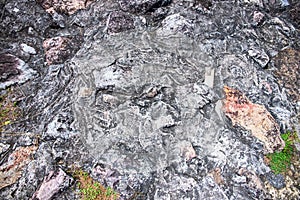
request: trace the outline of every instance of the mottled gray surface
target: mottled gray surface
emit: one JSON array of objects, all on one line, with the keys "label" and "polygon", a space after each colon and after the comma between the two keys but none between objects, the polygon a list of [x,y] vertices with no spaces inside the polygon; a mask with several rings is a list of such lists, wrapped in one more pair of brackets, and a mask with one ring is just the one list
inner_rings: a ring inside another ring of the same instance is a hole
[{"label": "mottled gray surface", "polygon": [[[2,11],[0,28],[1,38],[0,53],[10,54],[22,59],[33,70],[37,72],[36,77],[26,77],[31,81],[17,87],[20,91],[19,105],[24,111],[22,118],[1,134],[1,160],[5,160],[16,147],[30,145],[38,141],[38,149],[22,176],[16,183],[0,191],[6,199],[29,199],[40,187],[44,179],[59,169],[68,171],[75,165],[91,173],[92,177],[120,193],[122,199],[205,199],[270,199],[274,197],[264,186],[265,180],[278,188],[284,187],[284,179],[273,175],[263,159],[263,144],[249,132],[239,127],[234,127],[222,112],[223,86],[227,85],[240,90],[254,103],[265,105],[277,121],[283,132],[299,122],[294,120],[297,114],[296,103],[290,100],[288,94],[273,75],[274,67],[268,63],[286,47],[299,49],[299,31],[297,27],[297,16],[290,17],[298,5],[291,1],[292,7],[288,7],[286,1],[248,0],[235,1],[173,0],[95,1],[86,8],[69,15],[55,13],[50,16],[35,0],[0,1]],[[47,65],[42,45],[46,38],[59,37],[82,38],[70,46],[72,54],[60,57],[56,65]],[[74,188],[63,187],[63,191],[52,193],[54,199],[80,199]],[[293,195],[287,194],[286,199],[294,199]],[[71,58],[79,46],[79,52]],[[5,133],[14,133],[13,138]],[[296,194],[300,190],[294,187]]]}]

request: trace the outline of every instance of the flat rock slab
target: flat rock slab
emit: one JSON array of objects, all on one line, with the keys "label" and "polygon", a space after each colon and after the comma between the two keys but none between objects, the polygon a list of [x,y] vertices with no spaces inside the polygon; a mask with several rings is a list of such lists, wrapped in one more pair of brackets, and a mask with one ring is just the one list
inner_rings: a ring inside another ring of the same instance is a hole
[{"label": "flat rock slab", "polygon": [[70,185],[73,179],[69,176],[61,169],[60,168],[56,171],[51,171],[44,179],[41,185],[37,191],[34,194],[31,199],[34,200],[51,200],[54,195]]},{"label": "flat rock slab", "polygon": [[264,106],[252,103],[243,93],[238,90],[225,86],[224,91],[226,95],[226,99],[224,101],[224,109],[226,116],[230,118],[233,125],[237,125],[241,126],[250,131],[257,138],[264,143],[265,153],[272,153],[276,151],[280,151],[284,148],[285,144],[280,135],[280,130],[278,125],[275,120],[272,116],[267,110]]}]

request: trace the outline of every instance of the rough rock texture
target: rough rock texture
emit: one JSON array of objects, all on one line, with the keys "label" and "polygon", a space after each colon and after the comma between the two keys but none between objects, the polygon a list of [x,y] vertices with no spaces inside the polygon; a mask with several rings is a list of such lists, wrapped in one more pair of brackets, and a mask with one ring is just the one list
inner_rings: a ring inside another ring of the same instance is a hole
[{"label": "rough rock texture", "polygon": [[60,64],[62,63],[75,54],[81,44],[80,38],[76,37],[75,38],[61,37],[53,37],[55,38],[50,38],[45,40],[43,43],[43,47],[45,51],[46,56],[46,60],[48,64],[48,65],[53,64]]},{"label": "rough rock texture", "polygon": [[280,136],[280,132],[279,127],[272,115],[268,112],[264,106],[252,103],[244,94],[237,90],[225,86],[224,91],[226,95],[226,98],[224,102],[224,111],[226,116],[230,118],[233,125],[239,125],[250,131],[257,138],[264,143],[265,153],[272,153],[276,151],[279,152],[284,148],[285,144]]},{"label": "rough rock texture", "polygon": [[47,12],[52,14],[55,12],[69,14],[69,15],[73,14],[77,11],[81,9],[85,9],[93,0],[52,0],[38,0],[38,1]]},{"label": "rough rock texture", "polygon": [[0,89],[2,89],[14,84],[18,83],[21,84],[27,81],[32,78],[35,72],[31,69],[28,66],[24,61],[11,54],[0,54]]},{"label": "rough rock texture", "polygon": [[129,30],[134,28],[134,21],[132,16],[128,14],[121,11],[117,11],[110,13],[108,20],[108,32],[111,33],[115,33],[122,32],[126,30]]},{"label": "rough rock texture", "polygon": [[48,176],[45,177],[41,185],[38,190],[34,193],[31,199],[34,200],[49,200],[57,193],[62,191],[66,188],[69,187],[72,181],[72,178],[65,173],[62,169],[58,169],[58,171],[54,172],[55,171],[51,171]]},{"label": "rough rock texture", "polygon": [[[270,169],[264,162],[264,143],[240,125],[233,128],[222,109],[223,85],[238,89],[249,98],[248,104],[264,112],[258,105],[264,105],[278,123],[275,129],[284,132],[293,128],[300,121],[292,120],[299,112],[286,87],[280,83],[280,75],[274,75],[279,66],[274,65],[275,57],[287,47],[296,51],[300,45],[296,2],[280,0],[232,0],[222,1],[200,0],[194,1],[170,0],[118,0],[80,1],[64,1],[8,0],[0,2],[0,33],[3,38],[0,42],[0,54],[10,54],[20,59],[37,72],[37,76],[24,84],[18,84],[13,89],[19,91],[18,105],[23,109],[24,115],[17,121],[4,128],[6,134],[0,144],[1,162],[10,150],[11,142],[20,146],[30,146],[38,136],[39,146],[34,157],[16,183],[1,189],[0,196],[8,200],[32,198],[34,193],[42,198],[42,189],[64,176],[58,169],[66,172],[75,166],[91,173],[92,177],[106,186],[110,186],[120,194],[121,199],[246,199],[295,199],[299,193],[299,165],[292,165],[287,178],[270,179]],[[57,185],[47,192],[54,200],[69,199],[81,199],[74,189],[77,185],[68,182],[69,176],[62,186],[63,191],[52,196],[58,189]],[[45,38],[59,38],[49,42],[43,50]]]},{"label": "rough rock texture", "polygon": [[154,9],[156,9],[162,6],[164,6],[168,5],[171,1],[172,0],[118,0],[118,4],[119,3],[122,10],[133,13],[144,13],[154,11]]},{"label": "rough rock texture", "polygon": [[300,86],[299,88],[300,82],[300,51],[295,49],[287,48],[280,52],[273,58],[273,62],[275,67],[274,74],[278,80],[278,81],[284,88],[288,90],[289,97],[293,99],[292,100],[296,102],[300,102]]},{"label": "rough rock texture", "polygon": [[7,161],[0,166],[0,189],[1,189],[8,186],[13,184],[22,176],[23,172],[23,171],[32,158],[32,154],[36,151],[37,147],[38,146],[33,146],[23,147],[19,147],[11,153],[7,159]]}]

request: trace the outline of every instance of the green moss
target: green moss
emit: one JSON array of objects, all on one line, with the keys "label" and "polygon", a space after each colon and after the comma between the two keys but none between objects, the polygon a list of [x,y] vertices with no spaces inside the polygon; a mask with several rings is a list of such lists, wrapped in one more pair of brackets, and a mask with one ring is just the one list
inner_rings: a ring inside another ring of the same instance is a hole
[{"label": "green moss", "polygon": [[96,181],[91,178],[88,173],[83,171],[84,170],[76,170],[74,173],[75,179],[76,177],[78,182],[77,185],[78,189],[79,189],[82,200],[116,200],[118,197],[118,195],[112,188],[108,187],[106,188]]},{"label": "green moss", "polygon": [[280,152],[276,152],[271,154],[268,154],[267,157],[270,161],[269,165],[271,169],[275,174],[284,173],[290,167],[293,154],[295,150],[294,149],[294,143],[297,139],[298,140],[296,132],[292,132],[288,131],[287,133],[281,135],[282,139],[285,141],[285,145],[284,149]]}]

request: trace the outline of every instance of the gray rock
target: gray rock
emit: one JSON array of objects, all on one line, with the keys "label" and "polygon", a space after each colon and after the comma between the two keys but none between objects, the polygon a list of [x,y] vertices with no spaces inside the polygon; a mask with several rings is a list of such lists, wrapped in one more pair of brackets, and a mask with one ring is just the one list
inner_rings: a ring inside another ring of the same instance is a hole
[{"label": "gray rock", "polygon": [[273,187],[277,189],[281,189],[281,188],[285,187],[285,179],[283,175],[281,174],[274,174],[273,172],[269,172],[266,177],[268,181]]},{"label": "gray rock", "polygon": [[171,3],[171,0],[118,0],[119,6],[120,4],[121,9],[127,12],[136,13],[143,13],[151,11],[162,6],[165,6]]},{"label": "gray rock", "polygon": [[10,54],[0,54],[0,89],[2,89],[17,83],[21,84],[25,82],[34,77],[35,71],[29,68],[29,66],[22,60]]}]

